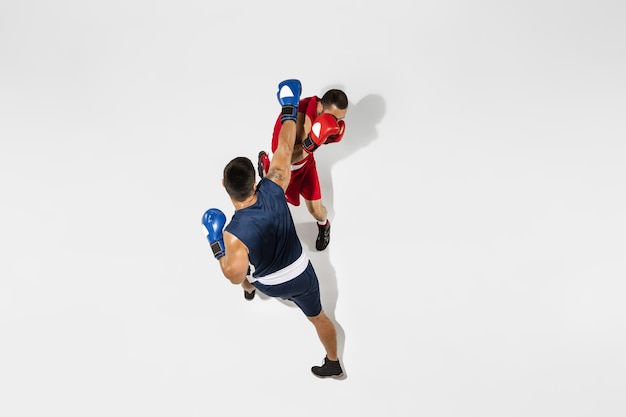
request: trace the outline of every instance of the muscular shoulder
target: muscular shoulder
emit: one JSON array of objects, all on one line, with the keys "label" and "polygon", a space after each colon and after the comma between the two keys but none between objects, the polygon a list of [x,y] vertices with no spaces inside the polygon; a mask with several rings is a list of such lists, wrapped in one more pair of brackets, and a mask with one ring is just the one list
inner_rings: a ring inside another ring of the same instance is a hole
[{"label": "muscular shoulder", "polygon": [[[278,183],[277,185],[270,177],[269,179],[271,170],[265,177],[261,179],[257,186],[257,195],[260,200],[265,201],[264,196],[284,196],[284,192]],[[279,173],[275,175],[280,175]]]},{"label": "muscular shoulder", "polygon": [[311,119],[315,119],[317,111],[317,104],[320,98],[316,96],[309,96],[311,97],[306,97],[300,100],[298,108],[298,112],[303,113],[310,117]]}]

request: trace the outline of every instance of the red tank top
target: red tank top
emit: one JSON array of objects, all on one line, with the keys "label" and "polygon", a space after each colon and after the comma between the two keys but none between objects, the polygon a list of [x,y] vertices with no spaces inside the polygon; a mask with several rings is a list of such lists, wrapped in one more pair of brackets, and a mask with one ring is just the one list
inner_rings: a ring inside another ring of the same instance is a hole
[{"label": "red tank top", "polygon": [[[298,112],[302,113],[303,112],[309,117],[312,122],[317,116],[317,105],[320,99],[318,96],[312,96],[310,97],[302,98],[299,102],[298,108]],[[271,147],[271,151],[275,152],[278,142],[278,138],[281,126],[280,116],[279,114],[276,121],[273,133]]]}]

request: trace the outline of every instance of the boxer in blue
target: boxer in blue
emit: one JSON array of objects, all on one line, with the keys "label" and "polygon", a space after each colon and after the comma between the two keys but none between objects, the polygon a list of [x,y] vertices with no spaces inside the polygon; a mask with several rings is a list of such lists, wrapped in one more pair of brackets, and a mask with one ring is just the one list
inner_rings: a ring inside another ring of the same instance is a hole
[{"label": "boxer in blue", "polygon": [[[279,134],[278,145],[265,176],[256,184],[256,173],[252,161],[244,157],[236,157],[227,164],[224,170],[223,184],[235,208],[235,212],[228,225],[224,214],[220,209],[212,208],[204,212],[203,223],[208,232],[207,238],[224,275],[233,284],[242,285],[247,298],[252,299],[256,289],[271,297],[277,297],[294,302],[314,326],[326,353],[323,364],[311,368],[312,373],[319,377],[341,378],[344,374],[337,355],[337,339],[335,326],[322,309],[318,279],[315,271],[299,240],[285,195],[290,180],[292,155],[296,136],[296,124],[301,87],[300,80],[291,79],[280,82],[277,97],[282,107],[281,116],[282,127]],[[320,143],[324,143],[325,138],[315,138]]]}]

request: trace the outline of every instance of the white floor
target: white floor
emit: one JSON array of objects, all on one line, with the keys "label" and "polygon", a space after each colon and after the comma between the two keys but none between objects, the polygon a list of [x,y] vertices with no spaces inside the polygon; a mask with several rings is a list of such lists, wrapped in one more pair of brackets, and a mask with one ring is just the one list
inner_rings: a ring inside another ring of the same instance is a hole
[{"label": "white floor", "polygon": [[[289,416],[354,415],[419,416],[625,416],[626,286],[626,35],[624,2],[447,2],[320,2],[297,5],[276,1],[227,3],[182,1],[46,2],[34,0],[5,6],[0,18],[0,416],[203,416],[226,415]],[[220,184],[222,167],[235,155],[255,156],[268,146],[278,107],[275,96],[277,82],[292,77],[301,79],[305,95],[321,94],[332,86],[346,90],[350,99],[345,140],[317,152],[325,201],[332,217],[332,240],[327,252],[314,251],[315,225],[303,206],[292,208],[299,232],[319,274],[325,308],[338,324],[341,357],[348,377],[342,381],[315,379],[308,369],[324,357],[313,328],[293,305],[262,297],[246,303],[240,290],[223,278],[206,242],[200,215],[212,205],[232,215],[232,206]]]}]

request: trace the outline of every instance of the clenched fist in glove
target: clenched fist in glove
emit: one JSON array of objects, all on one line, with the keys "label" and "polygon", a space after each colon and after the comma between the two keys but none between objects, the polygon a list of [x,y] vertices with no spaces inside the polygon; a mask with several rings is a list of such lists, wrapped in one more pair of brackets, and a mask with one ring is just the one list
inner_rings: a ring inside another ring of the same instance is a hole
[{"label": "clenched fist in glove", "polygon": [[214,255],[216,259],[218,259],[225,255],[225,249],[223,239],[223,229],[226,222],[226,218],[224,214],[221,210],[215,208],[211,208],[204,213],[202,220],[203,223],[208,232],[207,237]]},{"label": "clenched fist in glove", "polygon": [[334,142],[340,140],[343,133],[343,127],[345,126],[342,120],[342,127],[340,127],[336,117],[329,113],[321,113],[315,120],[312,125],[309,135],[303,140],[302,145],[305,151],[309,153],[313,152],[321,145],[330,139]]}]

